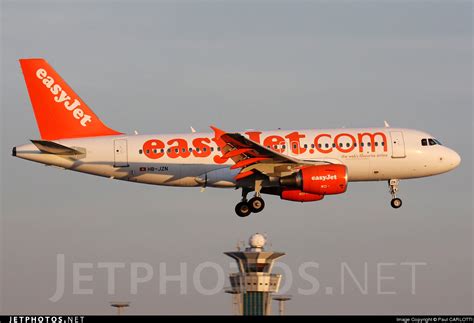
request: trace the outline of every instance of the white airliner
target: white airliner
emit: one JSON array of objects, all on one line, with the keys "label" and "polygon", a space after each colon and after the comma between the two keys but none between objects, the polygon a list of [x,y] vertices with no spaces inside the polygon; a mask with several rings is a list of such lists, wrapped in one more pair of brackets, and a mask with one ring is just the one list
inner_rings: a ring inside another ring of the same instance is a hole
[{"label": "white airliner", "polygon": [[[128,135],[108,128],[61,78],[44,59],[19,59],[41,136],[41,140],[31,140],[31,144],[13,147],[13,156],[70,170],[131,182],[168,186],[197,187],[242,188],[242,198],[235,208],[236,213],[242,217],[262,211],[264,207],[263,194],[279,195],[282,200],[302,202],[319,201],[326,195],[340,194],[346,191],[348,182],[367,181],[388,181],[392,207],[399,208],[403,203],[397,196],[399,180],[437,175],[452,170],[460,164],[461,158],[455,151],[444,146],[430,134],[417,130],[392,128],[387,124],[383,128],[261,131],[249,130],[241,133],[227,132],[211,126],[213,132],[180,134]],[[247,194],[253,191],[255,195],[247,201]]]}]

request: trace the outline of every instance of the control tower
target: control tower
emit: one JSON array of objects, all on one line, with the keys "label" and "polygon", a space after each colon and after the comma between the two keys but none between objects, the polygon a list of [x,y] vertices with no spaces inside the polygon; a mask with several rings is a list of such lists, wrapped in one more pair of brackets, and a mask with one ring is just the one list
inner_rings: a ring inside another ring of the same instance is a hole
[{"label": "control tower", "polygon": [[239,314],[248,315],[269,315],[271,312],[271,294],[278,292],[282,276],[281,274],[272,274],[271,272],[275,260],[286,254],[279,252],[274,252],[263,250],[266,243],[266,237],[262,234],[256,233],[251,236],[249,240],[249,246],[243,251],[224,252],[227,255],[236,260],[239,269],[239,273],[232,273],[229,275],[231,286],[226,292],[232,294],[238,301],[234,303],[239,305]]}]

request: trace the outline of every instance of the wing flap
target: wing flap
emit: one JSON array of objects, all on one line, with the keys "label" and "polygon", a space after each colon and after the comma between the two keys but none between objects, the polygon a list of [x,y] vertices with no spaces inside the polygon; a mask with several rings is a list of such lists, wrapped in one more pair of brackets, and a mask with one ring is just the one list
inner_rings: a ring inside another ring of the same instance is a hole
[{"label": "wing flap", "polygon": [[304,160],[285,155],[274,150],[266,147],[246,137],[239,133],[228,133],[218,128],[211,126],[215,133],[214,140],[222,151],[224,158],[229,158],[233,160],[235,164],[230,168],[233,169],[241,168],[241,172],[235,177],[236,181],[253,175],[260,174],[268,176],[281,176],[288,175],[301,168],[310,165],[316,165],[340,163],[340,161],[327,159],[313,160]]}]

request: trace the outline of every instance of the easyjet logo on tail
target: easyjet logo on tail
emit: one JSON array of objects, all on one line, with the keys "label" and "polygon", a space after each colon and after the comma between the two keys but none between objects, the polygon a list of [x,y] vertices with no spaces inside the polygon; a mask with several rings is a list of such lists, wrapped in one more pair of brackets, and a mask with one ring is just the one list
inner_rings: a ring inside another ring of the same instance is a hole
[{"label": "easyjet logo on tail", "polygon": [[80,101],[76,98],[73,100],[62,88],[60,84],[55,83],[55,80],[51,76],[47,75],[47,70],[40,68],[36,71],[36,75],[39,80],[41,80],[43,85],[50,90],[51,93],[54,97],[54,101],[63,105],[65,109],[71,112],[72,116],[80,122],[81,126],[86,127],[92,120],[91,116],[84,113],[84,110],[80,108]]}]

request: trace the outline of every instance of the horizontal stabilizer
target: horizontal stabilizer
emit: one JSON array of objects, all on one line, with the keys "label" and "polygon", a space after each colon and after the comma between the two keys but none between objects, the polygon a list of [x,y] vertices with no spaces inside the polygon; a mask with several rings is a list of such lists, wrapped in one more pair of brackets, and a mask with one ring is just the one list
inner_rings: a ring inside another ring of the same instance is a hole
[{"label": "horizontal stabilizer", "polygon": [[40,140],[31,140],[31,141],[41,152],[58,155],[79,155],[84,153],[69,147],[56,143],[52,141]]}]

